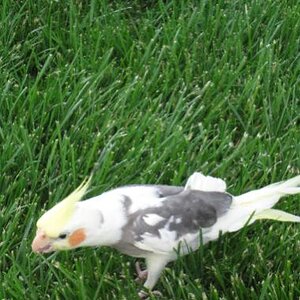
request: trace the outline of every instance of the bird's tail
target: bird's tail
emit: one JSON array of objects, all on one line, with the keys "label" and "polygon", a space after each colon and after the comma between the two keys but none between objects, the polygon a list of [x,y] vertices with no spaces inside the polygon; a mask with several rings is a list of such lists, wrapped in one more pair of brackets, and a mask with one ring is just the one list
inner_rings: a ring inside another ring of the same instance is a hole
[{"label": "bird's tail", "polygon": [[245,217],[251,218],[249,223],[253,223],[255,220],[262,219],[269,219],[281,221],[294,222],[300,222],[300,217],[292,214],[287,213],[283,211],[271,208],[284,196],[296,194],[300,193],[300,176],[297,176],[289,180],[272,184],[260,189],[248,192],[239,196],[235,196],[233,201],[232,208],[234,210],[240,211],[241,215],[245,215]]}]

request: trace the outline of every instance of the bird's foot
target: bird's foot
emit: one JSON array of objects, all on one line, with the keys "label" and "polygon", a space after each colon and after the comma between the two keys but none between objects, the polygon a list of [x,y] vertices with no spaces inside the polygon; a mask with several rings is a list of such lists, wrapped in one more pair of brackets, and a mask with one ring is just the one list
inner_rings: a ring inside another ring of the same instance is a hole
[{"label": "bird's foot", "polygon": [[148,271],[146,270],[142,270],[140,266],[140,263],[138,262],[137,261],[135,265],[136,269],[136,272],[138,276],[137,275],[136,281],[142,281],[146,279],[148,274]]},{"label": "bird's foot", "polygon": [[145,300],[150,299],[149,296],[149,295],[153,295],[157,297],[162,297],[162,293],[158,291],[150,291],[148,292],[144,291],[140,291],[138,294],[139,298]]}]

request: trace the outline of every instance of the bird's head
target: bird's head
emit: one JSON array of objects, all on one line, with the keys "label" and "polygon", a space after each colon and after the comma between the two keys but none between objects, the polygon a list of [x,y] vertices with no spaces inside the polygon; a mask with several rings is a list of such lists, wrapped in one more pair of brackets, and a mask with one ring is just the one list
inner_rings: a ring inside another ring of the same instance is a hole
[{"label": "bird's head", "polygon": [[66,250],[92,244],[91,242],[93,229],[95,222],[99,222],[99,212],[93,210],[81,205],[79,201],[84,195],[90,183],[90,179],[84,181],[76,190],[41,216],[41,217],[37,222],[37,230],[36,235],[32,243],[32,251],[39,253],[45,253],[60,250]]}]

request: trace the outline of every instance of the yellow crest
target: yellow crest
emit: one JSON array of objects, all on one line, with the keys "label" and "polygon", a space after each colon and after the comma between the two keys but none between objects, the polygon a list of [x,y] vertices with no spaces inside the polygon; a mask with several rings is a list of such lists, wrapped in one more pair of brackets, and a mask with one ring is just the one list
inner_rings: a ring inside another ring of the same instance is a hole
[{"label": "yellow crest", "polygon": [[43,214],[37,222],[37,227],[45,232],[48,237],[56,238],[60,233],[62,229],[66,224],[72,216],[74,212],[76,203],[83,197],[87,190],[89,186],[92,176],[88,177],[90,178],[84,180],[79,187],[64,199],[49,210]]}]

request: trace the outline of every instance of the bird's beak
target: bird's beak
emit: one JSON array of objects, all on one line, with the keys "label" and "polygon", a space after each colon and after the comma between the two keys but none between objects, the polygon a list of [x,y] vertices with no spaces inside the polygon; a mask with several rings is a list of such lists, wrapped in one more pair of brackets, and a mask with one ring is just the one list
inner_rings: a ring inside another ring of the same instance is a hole
[{"label": "bird's beak", "polygon": [[35,237],[32,243],[32,251],[36,253],[46,253],[54,251],[50,238],[48,237],[47,236],[42,230],[38,229]]}]

